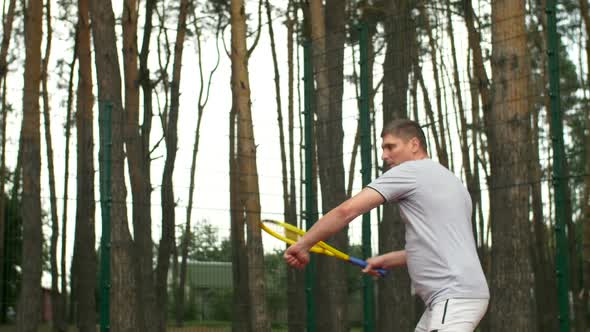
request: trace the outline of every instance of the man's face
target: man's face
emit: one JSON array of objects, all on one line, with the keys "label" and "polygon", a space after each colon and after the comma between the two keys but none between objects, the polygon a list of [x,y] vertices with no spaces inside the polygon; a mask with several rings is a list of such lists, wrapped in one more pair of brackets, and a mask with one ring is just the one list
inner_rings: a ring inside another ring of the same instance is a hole
[{"label": "man's face", "polygon": [[387,134],[382,137],[382,159],[385,163],[388,169],[396,166],[406,161],[413,160],[414,153],[417,148],[417,139],[413,138],[406,141],[399,137],[389,134]]}]

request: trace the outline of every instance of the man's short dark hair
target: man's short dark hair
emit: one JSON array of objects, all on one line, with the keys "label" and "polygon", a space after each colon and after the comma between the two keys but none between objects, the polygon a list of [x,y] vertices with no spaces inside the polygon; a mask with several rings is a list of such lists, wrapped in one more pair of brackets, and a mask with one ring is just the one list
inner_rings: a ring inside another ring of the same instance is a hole
[{"label": "man's short dark hair", "polygon": [[421,127],[417,122],[407,119],[396,119],[386,124],[383,128],[381,135],[383,137],[388,134],[395,136],[407,141],[413,138],[417,138],[423,150],[427,153],[427,145],[425,135]]}]

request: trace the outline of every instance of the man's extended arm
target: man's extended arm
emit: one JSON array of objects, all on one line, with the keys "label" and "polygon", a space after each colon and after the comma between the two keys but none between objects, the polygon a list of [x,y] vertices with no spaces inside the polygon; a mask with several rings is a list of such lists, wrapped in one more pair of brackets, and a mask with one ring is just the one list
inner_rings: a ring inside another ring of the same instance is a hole
[{"label": "man's extended arm", "polygon": [[317,221],[314,225],[298,242],[287,249],[284,256],[285,260],[291,265],[298,268],[304,267],[309,261],[309,249],[318,242],[326,239],[339,231],[358,216],[363,214],[380,205],[385,201],[382,195],[370,188],[365,188],[356,195],[341,204],[329,212]]}]

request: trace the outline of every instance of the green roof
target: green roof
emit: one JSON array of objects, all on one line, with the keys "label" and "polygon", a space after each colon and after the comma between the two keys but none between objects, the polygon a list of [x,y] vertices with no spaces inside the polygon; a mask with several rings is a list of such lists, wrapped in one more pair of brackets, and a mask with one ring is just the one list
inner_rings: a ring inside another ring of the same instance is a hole
[{"label": "green roof", "polygon": [[187,270],[187,284],[193,287],[200,288],[232,288],[232,266],[231,262],[213,262],[193,261],[188,263]]}]

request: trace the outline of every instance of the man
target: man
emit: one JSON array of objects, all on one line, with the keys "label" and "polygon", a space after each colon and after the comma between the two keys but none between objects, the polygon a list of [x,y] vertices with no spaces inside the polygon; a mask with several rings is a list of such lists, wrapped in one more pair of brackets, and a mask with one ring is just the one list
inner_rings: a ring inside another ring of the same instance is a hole
[{"label": "man", "polygon": [[476,250],[471,223],[472,204],[469,194],[459,179],[446,168],[428,158],[424,133],[416,122],[405,119],[391,122],[384,127],[382,134],[382,159],[390,169],[376,179],[359,193],[324,215],[298,242],[287,249],[283,257],[289,265],[302,269],[309,261],[309,249],[316,243],[329,237],[343,228],[356,217],[384,203],[397,202],[405,225],[405,250],[395,251],[368,259],[369,265],[362,271],[376,276],[376,268],[388,269],[399,266],[407,266],[414,289],[425,303],[426,309],[416,328],[416,332],[450,331],[457,332],[473,332],[487,309],[489,298],[489,290]]}]

